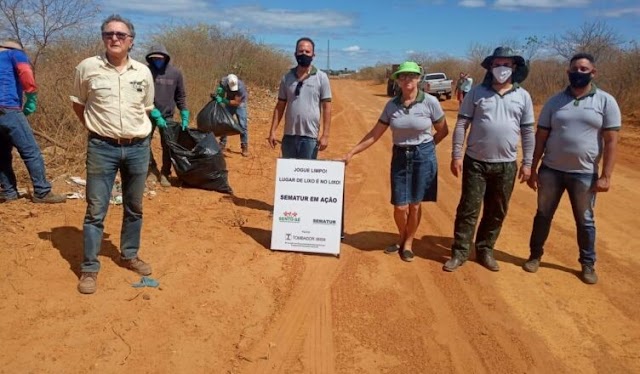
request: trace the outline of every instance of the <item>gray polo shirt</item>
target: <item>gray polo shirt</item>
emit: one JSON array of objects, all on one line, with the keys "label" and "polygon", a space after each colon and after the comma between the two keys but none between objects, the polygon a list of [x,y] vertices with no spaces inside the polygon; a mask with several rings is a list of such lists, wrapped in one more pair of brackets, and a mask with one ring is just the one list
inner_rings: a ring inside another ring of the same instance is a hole
[{"label": "gray polo shirt", "polygon": [[380,122],[390,127],[394,144],[402,146],[418,145],[433,140],[432,130],[433,124],[441,121],[444,117],[444,113],[438,100],[433,95],[426,95],[423,91],[419,91],[415,101],[406,107],[402,103],[400,95],[388,101],[379,119]]},{"label": "gray polo shirt", "polygon": [[[466,154],[476,160],[486,162],[511,162],[517,160],[517,150],[518,142],[522,133],[523,143],[524,165],[530,165],[533,152],[533,136],[534,114],[532,101],[529,93],[516,83],[511,90],[502,95],[498,93],[490,86],[482,84],[475,87],[466,95],[460,107],[458,117],[469,120],[471,124],[467,142]],[[456,142],[464,143],[464,132],[461,138],[455,131],[453,141],[455,146]]]},{"label": "gray polo shirt", "polygon": [[568,88],[552,97],[546,102],[540,114],[538,127],[549,130],[549,135],[546,142],[542,163],[550,168],[564,172],[585,173],[598,173],[598,165],[602,155],[603,145],[602,131],[612,130],[616,131],[621,128],[621,113],[618,105],[614,97],[592,84],[592,89],[588,95],[576,99]]},{"label": "gray polo shirt", "polygon": [[296,135],[317,138],[319,131],[321,102],[327,101],[331,101],[331,91],[329,81],[327,74],[313,66],[312,66],[310,74],[305,80],[301,81],[301,85],[299,91],[299,95],[294,94],[299,83],[296,73],[296,68],[292,69],[284,75],[280,83],[278,96],[278,100],[286,101],[284,132],[285,135]]}]

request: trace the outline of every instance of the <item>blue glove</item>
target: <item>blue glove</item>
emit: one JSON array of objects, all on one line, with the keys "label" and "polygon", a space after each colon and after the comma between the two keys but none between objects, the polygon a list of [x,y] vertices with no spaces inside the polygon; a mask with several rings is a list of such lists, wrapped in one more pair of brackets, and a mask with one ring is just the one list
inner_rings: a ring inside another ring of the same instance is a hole
[{"label": "blue glove", "polygon": [[37,103],[37,93],[25,93],[26,99],[23,109],[23,113],[26,117],[27,116],[34,113],[36,111]]},{"label": "blue glove", "polygon": [[189,117],[190,113],[189,110],[185,109],[184,109],[180,112],[181,118],[181,127],[184,132],[188,127],[189,121]]},{"label": "blue glove", "polygon": [[162,113],[156,108],[154,108],[150,113],[150,117],[154,120],[155,124],[160,128],[165,129],[166,127],[166,122],[162,115]]}]

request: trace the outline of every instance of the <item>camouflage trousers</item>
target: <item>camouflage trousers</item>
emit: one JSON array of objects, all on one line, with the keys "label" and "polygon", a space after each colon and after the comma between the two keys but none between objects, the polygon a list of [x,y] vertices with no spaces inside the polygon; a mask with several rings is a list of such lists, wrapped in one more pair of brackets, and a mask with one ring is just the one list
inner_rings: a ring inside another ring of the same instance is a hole
[{"label": "camouflage trousers", "polygon": [[477,254],[487,252],[492,253],[508,209],[509,202],[514,186],[517,170],[516,162],[491,163],[478,161],[466,156],[463,162],[462,188],[460,201],[457,208],[454,231],[454,241],[452,247],[452,256],[456,256],[464,260],[468,259],[472,239],[482,204],[483,206],[483,214],[476,234],[475,246]]}]

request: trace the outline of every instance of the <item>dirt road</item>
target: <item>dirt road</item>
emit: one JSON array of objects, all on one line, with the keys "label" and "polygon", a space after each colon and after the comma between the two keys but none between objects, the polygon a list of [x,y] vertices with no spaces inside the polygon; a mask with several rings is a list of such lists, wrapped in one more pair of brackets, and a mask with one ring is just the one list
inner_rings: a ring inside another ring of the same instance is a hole
[{"label": "dirt road", "polygon": [[[416,258],[411,264],[381,251],[396,239],[389,196],[390,133],[347,167],[346,234],[340,258],[269,251],[276,151],[265,146],[273,102],[250,112],[252,156],[240,157],[238,139],[232,139],[227,160],[236,197],[178,187],[162,189],[145,200],[141,256],[155,267],[153,275],[160,283],[160,289],[137,289],[129,286],[140,279],[117,264],[122,208],[112,207],[107,218],[97,293],[88,297],[77,293],[76,286],[82,249],[82,225],[85,203],[77,200],[53,207],[32,204],[24,200],[0,206],[0,369],[0,373],[83,373],[87,372],[196,373],[640,373],[640,252],[634,247],[640,239],[640,201],[637,138],[630,130],[625,135],[612,191],[598,196],[596,212],[599,285],[587,286],[579,280],[574,224],[566,197],[557,212],[542,268],[535,274],[525,273],[520,267],[528,253],[527,245],[535,208],[535,192],[517,184],[496,253],[502,271],[493,274],[471,260],[453,274],[440,270],[449,253],[455,210],[459,197],[461,182],[449,173],[450,137],[437,147],[440,171],[438,203],[423,204],[423,218],[414,247]],[[384,87],[345,80],[333,80],[334,106],[330,147],[321,158],[339,158],[371,128],[385,104]],[[451,129],[455,123],[456,101],[442,102]]]}]

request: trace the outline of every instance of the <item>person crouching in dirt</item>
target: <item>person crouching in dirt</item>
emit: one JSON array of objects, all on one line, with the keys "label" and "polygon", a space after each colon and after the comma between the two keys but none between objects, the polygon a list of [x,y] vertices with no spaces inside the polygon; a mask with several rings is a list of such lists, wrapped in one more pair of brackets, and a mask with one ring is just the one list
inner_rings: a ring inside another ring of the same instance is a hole
[{"label": "person crouching in dirt", "polygon": [[[36,111],[37,103],[37,88],[31,64],[21,45],[15,41],[8,40],[0,42],[0,203],[19,199],[16,177],[12,165],[12,149],[16,148],[24,162],[30,176],[34,190],[31,198],[34,203],[61,203],[66,201],[66,196],[54,194],[51,185],[46,176],[44,159],[26,117]],[[23,104],[23,91],[27,99]]]},{"label": "person crouching in dirt", "polygon": [[437,193],[437,164],[435,146],[447,136],[448,130],[445,115],[438,100],[433,96],[424,93],[418,86],[421,70],[417,62],[407,61],[400,65],[398,69],[392,76],[397,82],[401,90],[401,94],[388,101],[376,124],[362,139],[356,146],[342,158],[347,164],[353,156],[369,148],[390,128],[393,140],[391,168],[391,202],[394,206],[394,219],[399,232],[399,242],[388,247],[383,251],[388,254],[400,252],[400,257],[405,261],[412,261],[414,257],[412,249],[413,240],[421,219],[421,201],[436,201]]},{"label": "person crouching in dirt", "polygon": [[[173,120],[174,115],[174,111],[176,107],[180,110],[181,124],[181,128],[184,132],[188,127],[190,113],[187,107],[186,98],[186,94],[182,72],[176,67],[170,64],[171,57],[164,45],[160,44],[151,47],[146,57],[146,61],[154,79],[154,86],[155,90],[154,105],[160,112],[164,122]],[[162,127],[157,123],[153,123],[152,138],[156,127],[160,127],[159,130],[161,136],[162,162],[161,170],[158,170],[157,163],[153,156],[153,152],[150,149],[150,162],[148,176],[152,180],[158,180],[163,187],[171,187],[169,177],[171,173],[171,162],[170,151],[164,135],[164,130],[167,126]]]},{"label": "person crouching in dirt", "polygon": [[152,274],[152,267],[138,257],[143,216],[142,206],[150,154],[151,114],[157,122],[163,119],[160,112],[154,106],[154,82],[152,74],[146,65],[132,59],[129,55],[134,43],[135,31],[132,22],[114,13],[101,24],[101,35],[106,53],[85,59],[76,66],[71,99],[75,113],[88,132],[86,164],[86,196],[87,206],[83,227],[84,254],[78,286],[79,293],[92,294],[97,290],[97,275],[100,268],[99,254],[101,247],[104,229],[104,223],[116,174],[120,171],[122,181],[123,213],[120,244],[120,265],[144,276]]},{"label": "person crouching in dirt", "polygon": [[[235,74],[230,74],[221,79],[219,84],[214,93],[215,100],[219,103],[225,104],[227,109],[231,114],[236,116],[239,124],[243,131],[240,135],[241,149],[242,156],[249,157],[248,142],[247,105],[248,95],[245,84]],[[220,148],[225,151],[227,143],[227,136],[225,135],[220,138]]]},{"label": "person crouching in dirt", "polygon": [[[483,83],[473,88],[465,98],[460,106],[453,136],[451,171],[454,176],[462,175],[462,189],[454,225],[454,241],[451,248],[452,256],[443,266],[444,271],[453,272],[468,259],[474,232],[481,207],[484,204],[482,217],[477,229],[475,244],[477,261],[491,271],[499,271],[499,266],[494,257],[494,248],[504,221],[517,174],[521,183],[529,180],[534,144],[534,112],[530,94],[518,84],[526,78],[528,71],[526,61],[509,47],[499,47],[480,64],[487,70]],[[522,164],[518,173],[517,158],[517,145],[521,138],[523,153]],[[463,154],[466,131],[470,127],[466,150]]]},{"label": "person crouching in dirt", "polygon": [[[621,113],[615,98],[595,85],[592,80],[596,75],[595,59],[591,54],[579,53],[571,57],[567,71],[569,86],[549,99],[540,113],[537,129],[531,176],[527,184],[538,193],[537,208],[530,240],[530,256],[523,266],[525,271],[535,273],[538,269],[554,215],[565,189],[568,193],[576,225],[581,269],[580,277],[584,283],[595,284],[598,280],[594,266],[596,262],[594,208],[597,193],[605,192],[609,190],[616,157],[617,144],[621,125]],[[598,171],[600,159],[602,163],[601,175]],[[536,173],[536,168],[541,160],[542,164]]]}]

